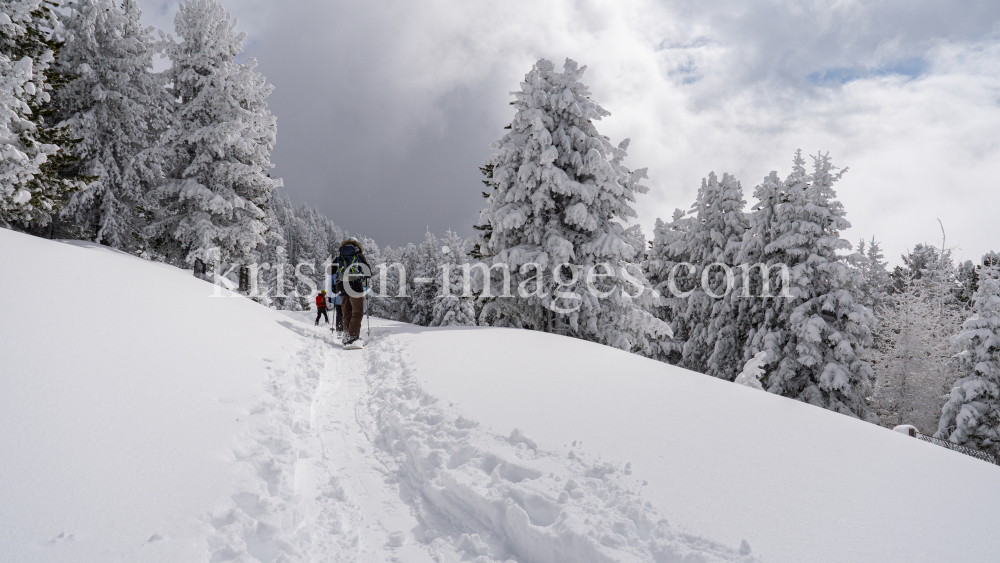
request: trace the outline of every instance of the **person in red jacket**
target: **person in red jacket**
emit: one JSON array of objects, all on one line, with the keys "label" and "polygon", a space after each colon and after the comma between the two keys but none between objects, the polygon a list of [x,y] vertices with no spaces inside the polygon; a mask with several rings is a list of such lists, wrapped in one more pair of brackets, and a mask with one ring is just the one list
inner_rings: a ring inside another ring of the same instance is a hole
[{"label": "person in red jacket", "polygon": [[327,293],[324,288],[316,297],[316,302],[317,314],[315,322],[315,326],[318,326],[321,314],[326,323],[329,324],[329,318],[327,312]]}]

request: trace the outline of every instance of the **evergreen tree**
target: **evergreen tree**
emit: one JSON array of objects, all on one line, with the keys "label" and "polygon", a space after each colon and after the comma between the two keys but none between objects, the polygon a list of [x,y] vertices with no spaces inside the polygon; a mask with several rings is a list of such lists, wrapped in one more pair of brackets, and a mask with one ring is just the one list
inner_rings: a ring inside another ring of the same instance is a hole
[{"label": "evergreen tree", "polygon": [[786,182],[785,201],[777,206],[774,228],[777,235],[764,253],[776,253],[786,259],[791,275],[791,299],[774,299],[776,323],[755,334],[750,346],[759,346],[777,360],[777,367],[767,375],[768,390],[848,415],[877,423],[877,418],[864,401],[869,394],[872,372],[869,364],[858,357],[871,344],[869,311],[856,302],[851,292],[860,282],[860,272],[836,252],[851,249],[850,243],[839,237],[840,231],[850,227],[841,204],[836,200],[833,185],[846,170],[836,172],[827,154],[815,155],[812,174],[804,174],[802,155],[796,154],[794,174]]},{"label": "evergreen tree", "polygon": [[[656,317],[669,324],[674,320],[675,302],[669,284],[670,273],[676,265],[687,261],[687,252],[682,246],[687,231],[691,228],[692,218],[686,217],[682,210],[676,208],[669,223],[657,218],[655,223],[652,240],[643,265],[643,271],[660,301],[652,310]],[[684,343],[680,335],[675,334],[672,339],[662,340],[654,343],[651,357],[672,364],[680,363]]]},{"label": "evergreen tree", "polygon": [[948,400],[943,408],[936,437],[994,452],[1000,451],[1000,347],[1000,254],[991,252],[984,256],[976,293],[973,298],[973,314],[962,326],[962,332],[952,338],[952,350],[957,353],[956,357],[962,376],[955,384]]},{"label": "evergreen tree", "polygon": [[[474,242],[473,246],[469,253],[470,257],[476,260],[481,260],[486,257],[483,253],[483,247],[488,246],[492,233],[492,228],[488,222],[474,225],[472,227],[480,233]],[[488,199],[496,188],[492,185],[493,173],[495,166],[493,159],[489,159],[479,168],[484,177],[482,183],[492,191],[488,192],[481,192],[482,196]],[[510,124],[505,129],[511,129]]]},{"label": "evergreen tree", "polygon": [[[676,339],[684,342],[679,363],[682,367],[704,373],[708,372],[708,362],[720,331],[726,326],[731,315],[726,299],[733,278],[727,277],[725,268],[718,266],[705,270],[716,263],[732,267],[747,225],[743,210],[745,203],[739,181],[725,173],[721,183],[713,172],[703,181],[697,199],[688,215],[692,219],[683,237],[672,245],[675,262],[684,261],[692,265],[679,267],[674,278],[674,286],[683,293],[691,293],[686,297],[673,297],[669,299],[672,308],[671,326]],[[717,316],[728,320],[713,323]],[[703,284],[703,274],[708,288],[707,293]]]},{"label": "evergreen tree", "polygon": [[53,69],[61,44],[51,37],[58,24],[54,3],[43,0],[0,0],[0,152],[4,156],[0,161],[0,227],[18,226],[35,230],[49,224],[53,216],[63,208],[72,194],[86,187],[87,178],[76,175],[71,169],[75,161],[72,152],[75,141],[68,126],[54,126],[53,96],[66,80]]},{"label": "evergreen tree", "polygon": [[[635,194],[648,191],[640,182],[646,170],[630,171],[620,164],[626,155],[627,141],[616,148],[594,127],[594,121],[610,114],[591,99],[589,91],[580,80],[585,69],[567,58],[563,72],[556,72],[552,63],[542,58],[527,75],[513,103],[517,110],[508,133],[491,147],[499,150],[483,166],[490,167],[488,207],[482,211],[480,225],[490,235],[479,239],[481,255],[489,255],[489,264],[506,264],[510,269],[515,297],[493,300],[481,313],[483,319],[502,317],[504,323],[539,330],[560,331],[627,350],[647,350],[670,329],[643,309],[655,301],[639,268],[631,263],[636,251],[627,243],[621,223],[634,215]],[[587,290],[587,274],[605,262],[598,273],[612,276],[599,278],[603,300]],[[637,281],[627,284],[623,270]]]},{"label": "evergreen tree", "polygon": [[441,280],[448,285],[442,287],[442,293],[434,298],[431,326],[476,326],[475,309],[470,298],[463,296],[463,274],[462,265],[468,263],[468,259],[464,253],[465,241],[455,233],[449,230],[446,235],[441,253],[441,263],[448,265],[448,280]]},{"label": "evergreen tree", "polygon": [[155,193],[163,210],[147,232],[173,262],[193,263],[198,260],[208,263],[218,260],[240,263],[250,260],[256,247],[264,242],[267,225],[265,208],[272,190],[282,183],[266,174],[271,167],[270,152],[275,142],[276,120],[266,109],[265,99],[272,89],[254,69],[257,62],[252,58],[243,64],[234,63],[234,57],[241,52],[245,33],[235,31],[236,24],[215,0],[185,0],[175,18],[175,26],[181,42],[169,41],[166,48],[172,64],[165,77],[172,84],[171,93],[178,101],[173,124],[164,136],[165,155],[170,167],[166,180]]},{"label": "evergreen tree", "polygon": [[866,257],[860,267],[862,278],[861,284],[858,288],[858,301],[874,312],[886,304],[891,284],[886,262],[879,243],[873,238],[867,245],[863,239],[859,242],[857,253]]},{"label": "evergreen tree", "polygon": [[[780,266],[787,259],[780,250],[771,246],[776,237],[777,209],[784,199],[785,183],[780,180],[776,172],[772,172],[756,187],[753,195],[759,202],[746,217],[749,226],[738,246],[734,245],[726,251],[735,254],[734,264],[742,265],[742,269],[734,270],[734,290],[717,304],[718,310],[713,316],[713,331],[716,336],[712,351],[706,363],[708,374],[732,381],[748,361],[761,351],[750,345],[754,334],[768,322],[775,322],[771,309],[775,304],[773,298],[762,297],[786,290]],[[756,264],[763,264],[770,272],[765,279]],[[770,364],[776,359],[773,354],[766,357]],[[796,172],[803,174],[805,169],[798,166]]]},{"label": "evergreen tree", "polygon": [[[401,317],[399,292],[400,286],[400,272],[395,264],[400,264],[402,259],[402,248],[396,248],[386,247],[381,253],[379,261],[375,262],[369,260],[373,267],[372,292],[366,299],[366,303],[373,316],[385,319],[402,321]],[[404,287],[406,283],[405,277],[402,282]]]},{"label": "evergreen tree", "polygon": [[423,242],[417,248],[417,255],[413,275],[414,283],[412,305],[412,323],[423,326],[429,326],[434,317],[434,306],[435,298],[441,295],[442,280],[440,267],[442,255],[438,239],[428,231]]},{"label": "evergreen tree", "polygon": [[978,278],[979,270],[970,259],[958,265],[956,269],[956,287],[954,292],[955,298],[964,310],[972,307],[973,296],[978,285]]},{"label": "evergreen tree", "polygon": [[[744,342],[742,362],[748,361],[761,351],[767,351],[767,371],[762,382],[768,391],[870,421],[878,420],[864,400],[870,393],[871,366],[859,357],[870,343],[871,313],[855,301],[852,291],[860,282],[860,272],[851,264],[862,260],[859,255],[841,256],[837,251],[850,250],[851,244],[840,237],[840,231],[849,227],[842,205],[836,200],[833,185],[845,171],[837,172],[826,154],[814,156],[813,172],[807,172],[801,153],[797,151],[793,164],[793,171],[783,183],[774,172],[756,189],[755,195],[760,201],[751,217],[750,228],[744,235],[737,262],[748,267],[760,263],[773,268],[766,279],[755,268],[744,289],[741,275],[730,299],[734,309],[736,340]],[[731,355],[709,359],[728,370],[740,362]],[[788,268],[788,285],[782,283],[781,264]],[[769,297],[763,297],[763,281],[769,282]],[[713,355],[719,356],[718,345]]]},{"label": "evergreen tree", "polygon": [[76,171],[96,178],[87,190],[74,194],[63,215],[82,227],[85,238],[127,251],[136,251],[141,245],[139,233],[150,205],[146,196],[162,175],[156,144],[160,135],[170,124],[169,109],[171,102],[160,77],[151,73],[154,44],[149,30],[140,25],[141,12],[136,2],[128,0],[121,7],[116,0],[78,0],[66,4],[70,11],[62,16],[66,38],[57,67],[61,73],[74,77],[58,93],[56,100],[60,118],[83,140],[75,147]]},{"label": "evergreen tree", "polygon": [[632,261],[639,262],[645,261],[648,245],[645,235],[640,224],[637,223],[625,229],[624,234],[624,239],[633,249],[635,253]]}]

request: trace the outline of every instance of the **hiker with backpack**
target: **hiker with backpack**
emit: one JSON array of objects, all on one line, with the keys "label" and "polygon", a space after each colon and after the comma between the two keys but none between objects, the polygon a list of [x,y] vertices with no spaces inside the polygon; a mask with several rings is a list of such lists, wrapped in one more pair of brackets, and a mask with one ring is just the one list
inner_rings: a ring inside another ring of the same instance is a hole
[{"label": "hiker with backpack", "polygon": [[321,314],[327,324],[331,323],[330,322],[327,312],[327,292],[325,289],[318,293],[315,302],[316,302],[317,314],[314,325],[318,326]]},{"label": "hiker with backpack", "polygon": [[343,321],[345,325],[346,333],[342,341],[345,347],[360,344],[360,334],[364,311],[364,294],[366,290],[367,281],[371,274],[371,269],[364,255],[362,245],[356,240],[351,238],[344,241],[340,247],[337,259],[337,271],[336,292],[342,298]]}]

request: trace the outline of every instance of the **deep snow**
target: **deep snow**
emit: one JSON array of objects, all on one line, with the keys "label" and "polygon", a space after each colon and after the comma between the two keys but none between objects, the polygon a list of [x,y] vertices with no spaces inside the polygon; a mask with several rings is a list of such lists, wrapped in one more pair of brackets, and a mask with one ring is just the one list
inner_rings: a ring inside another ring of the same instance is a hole
[{"label": "deep snow", "polygon": [[499,328],[436,329],[403,326],[393,329],[408,346],[408,360],[429,393],[460,406],[460,411],[501,433],[517,428],[544,449],[591,459],[631,464],[634,478],[647,482],[641,493],[665,518],[691,532],[735,546],[745,539],[759,558],[770,563],[870,561],[882,562],[1000,561],[1000,545],[994,537],[1000,523],[1000,467],[882,428],[815,407],[622,352],[554,335]]},{"label": "deep snow", "polygon": [[278,313],[195,279],[189,273],[83,243],[50,242],[0,229],[0,312],[0,561],[541,561],[995,561],[1000,551],[991,536],[999,524],[1000,468],[846,417],[593,344],[551,335],[503,329],[428,329],[376,320],[364,351],[342,351],[324,327],[313,327],[309,313]]}]

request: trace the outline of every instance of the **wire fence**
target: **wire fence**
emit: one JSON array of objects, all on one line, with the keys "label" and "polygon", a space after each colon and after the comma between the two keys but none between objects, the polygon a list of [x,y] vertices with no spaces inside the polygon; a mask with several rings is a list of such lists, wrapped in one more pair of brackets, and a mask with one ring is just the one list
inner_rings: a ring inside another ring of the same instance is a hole
[{"label": "wire fence", "polygon": [[1000,465],[1000,453],[996,454],[989,453],[953,443],[949,441],[940,439],[917,432],[916,437],[921,440],[970,456],[995,465]]}]

